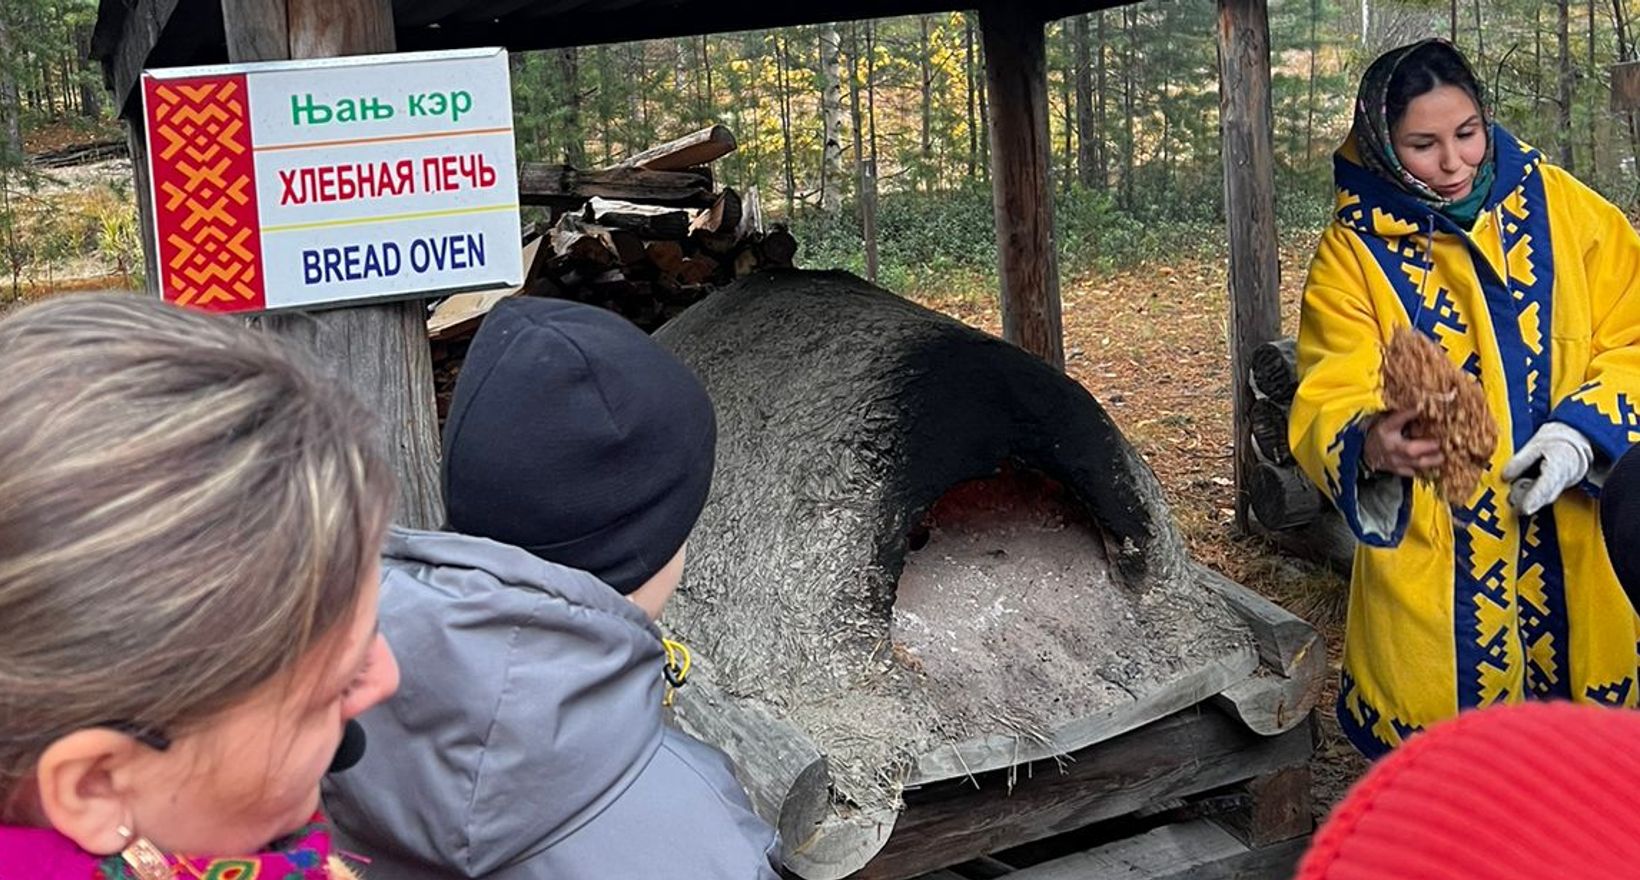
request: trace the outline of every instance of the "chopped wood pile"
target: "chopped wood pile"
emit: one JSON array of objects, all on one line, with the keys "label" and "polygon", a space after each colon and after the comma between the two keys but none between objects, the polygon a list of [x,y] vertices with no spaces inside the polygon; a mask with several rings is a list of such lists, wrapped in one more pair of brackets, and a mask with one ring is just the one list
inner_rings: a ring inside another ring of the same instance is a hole
[{"label": "chopped wood pile", "polygon": [[1352,564],[1356,541],[1340,514],[1297,465],[1288,444],[1289,411],[1298,385],[1295,340],[1290,337],[1260,345],[1251,355],[1248,380],[1255,399],[1249,418],[1252,446],[1260,464],[1253,473],[1247,491],[1255,525],[1285,552],[1326,565],[1347,576]]},{"label": "chopped wood pile", "polygon": [[711,163],[737,149],[733,133],[719,124],[637,154],[614,167],[584,171],[565,165],[522,163],[519,172],[520,202],[549,208],[549,221],[524,229],[525,282],[519,289],[454,295],[437,304],[427,323],[433,346],[436,394],[442,419],[467,342],[485,315],[499,300],[518,295],[564,298],[616,311],[650,333],[718,288],[761,269],[793,267],[798,242],[783,224],[764,225],[755,188],[742,192],[730,187],[717,188]]},{"label": "chopped wood pile", "polygon": [[[718,287],[761,268],[792,267],[797,241],[783,225],[764,226],[755,189],[742,193],[729,186],[716,190],[710,163],[736,149],[734,135],[720,124],[640,153],[615,167],[585,172],[567,166],[525,162],[520,168],[520,197],[523,204],[549,207],[550,223],[524,231],[526,247],[538,238],[541,243],[528,253],[524,287],[507,294],[560,297],[610,308],[650,332]],[[440,304],[429,323],[429,335],[436,340],[461,338],[476,330],[477,322],[500,297],[490,293],[452,297]]]}]

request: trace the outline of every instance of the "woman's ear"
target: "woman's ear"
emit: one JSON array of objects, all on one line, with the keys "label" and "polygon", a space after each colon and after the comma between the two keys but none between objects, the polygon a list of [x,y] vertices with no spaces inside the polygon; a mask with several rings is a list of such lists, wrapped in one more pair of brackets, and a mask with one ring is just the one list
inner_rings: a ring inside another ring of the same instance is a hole
[{"label": "woman's ear", "polygon": [[130,765],[138,753],[134,741],[122,733],[104,729],[89,729],[74,732],[53,742],[40,757],[36,774],[40,811],[53,828],[89,853],[100,855],[118,853],[130,843],[130,812],[127,807],[127,790],[130,778]]}]

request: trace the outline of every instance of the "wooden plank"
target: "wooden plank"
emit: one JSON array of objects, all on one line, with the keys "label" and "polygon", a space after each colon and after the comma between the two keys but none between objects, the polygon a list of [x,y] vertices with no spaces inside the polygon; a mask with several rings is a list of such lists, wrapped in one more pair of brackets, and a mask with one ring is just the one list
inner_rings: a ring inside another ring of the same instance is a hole
[{"label": "wooden plank", "polygon": [[1612,93],[1611,109],[1616,112],[1629,112],[1640,110],[1640,61],[1627,61],[1612,65],[1611,70]]},{"label": "wooden plank", "polygon": [[[472,292],[453,295],[441,301],[427,320],[427,335],[430,340],[444,340],[466,336],[475,331],[485,315],[503,300],[520,294],[528,285],[528,278],[524,286],[501,291]],[[523,247],[523,264],[532,267],[545,239],[539,236]]]},{"label": "wooden plank", "polygon": [[1214,821],[1251,849],[1307,836],[1314,830],[1311,789],[1312,777],[1309,767],[1305,764],[1282,769],[1256,778],[1240,785],[1238,789],[1247,794],[1247,806],[1218,817]]},{"label": "wooden plank", "polygon": [[1279,880],[1290,877],[1309,841],[1300,839],[1260,849],[1250,849],[1208,820],[1199,820],[1164,827],[1084,853],[1078,853],[1025,869],[1008,876],[1012,880],[1104,880],[1109,877],[1130,880],[1220,880]]},{"label": "wooden plank", "polygon": [[[332,310],[314,314],[279,314],[252,319],[263,327],[304,344],[375,413],[400,491],[396,522],[413,527],[436,528],[443,523],[443,504],[439,489],[439,444],[425,312],[419,300]],[[288,25],[288,58],[307,58],[394,51],[394,30],[389,0],[221,0],[225,36],[230,52],[257,52],[262,57],[251,58],[230,54],[230,61],[269,60],[279,52],[269,35],[246,33],[283,16]]]},{"label": "wooden plank", "polygon": [[288,6],[286,0],[240,0],[223,3],[224,21],[229,57],[240,62],[290,59]]},{"label": "wooden plank", "polygon": [[689,168],[708,164],[734,151],[737,147],[736,136],[724,125],[714,125],[634,155],[620,164],[624,166],[660,171],[681,171]]},{"label": "wooden plank", "polygon": [[1053,194],[1049,169],[1049,134],[1044,23],[1024,4],[991,1],[980,7],[989,101],[993,188],[997,236],[1003,337],[1062,370],[1064,366],[1060,288],[1054,239]]},{"label": "wooden plank", "polygon": [[1220,74],[1220,114],[1230,274],[1232,376],[1235,399],[1232,436],[1235,452],[1236,527],[1245,534],[1248,530],[1250,480],[1257,461],[1250,442],[1249,416],[1253,395],[1246,381],[1254,347],[1280,336],[1279,267],[1276,239],[1270,79],[1270,49],[1267,0],[1218,0],[1218,50]]},{"label": "wooden plank", "polygon": [[1069,756],[1059,763],[1044,762],[906,792],[906,807],[884,849],[857,876],[863,880],[897,880],[1130,813],[1156,801],[1196,794],[1305,762],[1311,753],[1312,728],[1308,723],[1276,737],[1261,737],[1214,707],[1201,705]]},{"label": "wooden plank", "polygon": [[1312,652],[1325,653],[1319,634],[1313,626],[1275,603],[1242,585],[1205,566],[1194,564],[1192,570],[1197,582],[1220,597],[1248,626],[1253,633],[1260,659],[1273,670],[1284,675],[1291,675]]},{"label": "wooden plank", "polygon": [[717,198],[707,177],[698,173],[649,171],[644,169],[622,168],[582,171],[567,165],[543,163],[521,163],[519,167],[519,189],[521,204],[576,208],[593,197],[621,200],[635,200],[678,207],[710,207]]}]

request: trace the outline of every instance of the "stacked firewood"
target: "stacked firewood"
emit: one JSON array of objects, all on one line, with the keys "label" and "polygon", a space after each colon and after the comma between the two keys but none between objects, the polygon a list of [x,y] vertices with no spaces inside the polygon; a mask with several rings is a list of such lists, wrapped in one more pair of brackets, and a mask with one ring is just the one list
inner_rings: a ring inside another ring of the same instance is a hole
[{"label": "stacked firewood", "polygon": [[1269,538],[1287,552],[1325,564],[1345,574],[1349,573],[1356,541],[1339,513],[1296,463],[1288,443],[1288,427],[1292,401],[1298,385],[1295,342],[1291,337],[1259,345],[1250,356],[1248,381],[1255,397],[1249,419],[1253,451],[1259,461],[1247,488],[1253,519]]},{"label": "stacked firewood", "polygon": [[530,293],[572,299],[617,311],[650,332],[717,288],[762,268],[792,266],[797,246],[794,237],[785,228],[761,229],[754,191],[749,198],[725,187],[710,206],[699,210],[593,197],[580,210],[564,213],[547,232],[531,273]]},{"label": "stacked firewood", "polygon": [[523,232],[525,277],[523,286],[514,290],[459,294],[438,302],[428,320],[441,418],[469,340],[487,312],[504,298],[521,295],[563,298],[611,309],[651,332],[718,288],[760,269],[793,267],[798,242],[781,223],[765,228],[754,189],[717,188],[712,163],[736,149],[735,136],[724,126],[713,126],[635,155],[614,167],[585,171],[566,165],[523,163],[519,169],[520,202],[548,209],[547,221],[528,225]]}]

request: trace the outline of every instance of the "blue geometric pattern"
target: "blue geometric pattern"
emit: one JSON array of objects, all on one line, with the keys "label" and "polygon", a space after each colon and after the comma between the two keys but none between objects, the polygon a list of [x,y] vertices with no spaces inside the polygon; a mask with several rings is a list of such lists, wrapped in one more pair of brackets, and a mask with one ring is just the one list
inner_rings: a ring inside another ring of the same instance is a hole
[{"label": "blue geometric pattern", "polygon": [[1629,695],[1635,680],[1631,677],[1625,677],[1621,681],[1598,686],[1591,686],[1585,689],[1585,697],[1592,701],[1615,707],[1622,707],[1627,705]]},{"label": "blue geometric pattern", "polygon": [[1572,697],[1568,662],[1569,631],[1565,579],[1553,505],[1544,508],[1527,522],[1522,533],[1518,597],[1521,641],[1526,655],[1525,688],[1528,696],[1543,699],[1568,699]]},{"label": "blue geometric pattern", "polygon": [[1364,416],[1358,416],[1348,423],[1327,447],[1327,460],[1339,462],[1337,471],[1329,470],[1325,474],[1326,490],[1356,538],[1364,544],[1376,547],[1393,547],[1399,544],[1406,531],[1411,509],[1411,480],[1403,480],[1402,498],[1393,530],[1388,536],[1368,531],[1360,516],[1358,492],[1359,480],[1357,476],[1362,466],[1366,433],[1362,427]]}]

